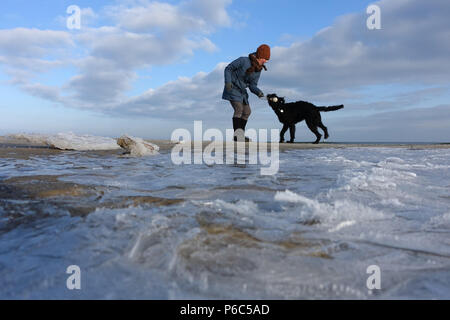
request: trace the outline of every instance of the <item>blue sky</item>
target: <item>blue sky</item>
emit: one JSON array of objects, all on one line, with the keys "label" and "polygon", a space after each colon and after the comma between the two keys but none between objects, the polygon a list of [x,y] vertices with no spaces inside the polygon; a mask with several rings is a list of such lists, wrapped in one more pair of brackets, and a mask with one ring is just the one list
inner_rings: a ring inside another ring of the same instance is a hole
[{"label": "blue sky", "polygon": [[[224,66],[236,58],[254,51],[262,42],[272,46],[272,58],[268,65],[269,71],[261,76],[259,86],[266,93],[276,92],[286,96],[287,101],[306,100],[319,104],[345,103],[346,107],[342,112],[324,115],[324,121],[329,127],[333,141],[448,141],[450,136],[449,97],[449,48],[445,36],[450,28],[446,20],[450,5],[446,0],[421,1],[417,0],[355,1],[259,1],[253,0],[119,1],[63,1],[49,0],[36,2],[3,0],[0,5],[0,86],[2,117],[0,121],[0,134],[23,132],[55,133],[69,131],[117,137],[124,133],[150,138],[168,138],[175,128],[191,128],[194,120],[204,120],[205,126],[223,129],[231,126],[231,107],[221,99]],[[279,128],[280,124],[264,103],[253,96],[250,101],[253,112],[248,126],[256,128]],[[382,30],[367,30],[365,9],[373,2],[381,7]],[[71,4],[83,9],[81,30],[66,29],[67,8]],[[314,140],[303,124],[299,124],[298,141]],[[393,121],[384,121],[387,115]]]}]

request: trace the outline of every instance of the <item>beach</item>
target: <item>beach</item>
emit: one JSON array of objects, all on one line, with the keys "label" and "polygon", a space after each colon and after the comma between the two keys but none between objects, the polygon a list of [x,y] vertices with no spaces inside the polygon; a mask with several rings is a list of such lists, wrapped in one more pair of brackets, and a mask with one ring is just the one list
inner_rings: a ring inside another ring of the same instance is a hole
[{"label": "beach", "polygon": [[[450,149],[450,143],[368,143],[322,143],[315,145],[309,142],[298,142],[293,144],[285,143],[279,144],[279,151],[302,149],[308,149],[361,148],[375,148],[380,147],[399,148],[420,150],[427,149]],[[5,137],[0,136],[0,158],[8,158],[8,157],[24,159],[34,155],[52,155],[60,153],[65,151],[49,147],[42,143],[32,143],[21,139]],[[146,139],[146,141],[153,143],[159,146],[162,152],[171,150],[177,144],[169,140],[155,139]],[[203,150],[207,146],[213,142],[203,140],[202,145]],[[102,152],[105,154],[116,154],[122,152],[115,150],[109,151]],[[219,146],[226,148],[225,143],[215,142]],[[194,147],[194,142],[191,142],[192,150]],[[246,143],[247,149],[250,143]],[[270,150],[270,143],[268,147]],[[97,150],[96,153],[101,152]]]}]

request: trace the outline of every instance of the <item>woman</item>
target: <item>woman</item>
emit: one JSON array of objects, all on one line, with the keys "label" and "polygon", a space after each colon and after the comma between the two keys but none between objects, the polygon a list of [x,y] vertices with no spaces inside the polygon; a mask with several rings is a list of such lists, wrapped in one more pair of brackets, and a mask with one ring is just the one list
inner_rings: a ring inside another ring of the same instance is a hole
[{"label": "woman", "polygon": [[[235,132],[234,139],[236,141],[238,136],[242,136],[245,131],[246,124],[251,113],[251,110],[248,101],[248,94],[246,88],[249,87],[250,91],[261,98],[264,97],[263,92],[257,87],[261,72],[262,69],[267,70],[264,64],[270,59],[270,47],[264,43],[263,45],[259,46],[256,52],[251,54],[247,57],[240,57],[228,65],[225,69],[225,86],[222,99],[230,101],[231,105],[234,109],[233,122],[233,128]],[[244,131],[240,134],[236,134],[239,129]],[[245,141],[249,141],[247,137]]]}]

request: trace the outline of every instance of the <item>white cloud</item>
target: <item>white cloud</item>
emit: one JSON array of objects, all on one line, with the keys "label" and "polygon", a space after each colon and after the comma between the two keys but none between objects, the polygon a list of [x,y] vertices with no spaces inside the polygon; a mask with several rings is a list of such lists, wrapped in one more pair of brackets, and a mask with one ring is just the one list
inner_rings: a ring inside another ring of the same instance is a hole
[{"label": "white cloud", "polygon": [[138,32],[152,32],[156,31],[171,32],[185,32],[185,30],[200,30],[205,24],[205,22],[201,20],[197,20],[192,16],[182,14],[177,6],[166,3],[158,2],[153,2],[145,6],[128,8],[118,7],[114,7],[111,14],[118,20],[119,26],[127,30]]},{"label": "white cloud", "polygon": [[59,88],[58,87],[42,85],[43,84],[36,84],[25,84],[20,87],[31,95],[44,99],[52,101],[57,102],[61,100]]},{"label": "white cloud", "polygon": [[115,110],[120,113],[123,110],[127,110],[127,113],[133,115],[145,115],[158,118],[175,119],[182,117],[187,120],[194,119],[199,119],[206,116],[212,118],[221,114],[217,112],[221,105],[223,110],[224,102],[217,97],[221,97],[223,86],[223,72],[225,64],[221,63],[212,72],[208,73],[201,72],[190,78],[181,78],[170,82],[155,90],[153,89],[149,90],[140,96],[128,100],[116,106]]},{"label": "white cloud", "polygon": [[192,0],[183,2],[177,5],[173,5],[169,3],[154,1],[141,1],[139,6],[134,3],[108,7],[107,13],[115,19],[120,27],[126,30],[137,32],[151,32],[158,31],[164,33],[169,33],[186,34],[194,32],[208,33],[214,30],[218,26],[230,26],[230,18],[225,8],[232,2],[229,0]]},{"label": "white cloud", "polygon": [[432,107],[422,108],[415,108],[408,110],[400,111],[382,112],[374,115],[363,117],[349,117],[333,121],[327,121],[333,139],[351,141],[368,141],[373,140],[375,136],[377,141],[408,142],[448,142],[448,137],[450,137],[450,126],[448,125],[450,117],[450,105],[446,104]]},{"label": "white cloud", "polygon": [[92,8],[88,7],[86,8],[82,8],[81,11],[81,17],[82,21],[81,22],[83,26],[87,26],[93,24],[99,17],[99,16]]},{"label": "white cloud", "polygon": [[195,1],[184,2],[181,7],[182,11],[192,14],[192,16],[204,21],[206,26],[211,26],[215,25],[220,26],[231,26],[231,18],[226,10],[227,6],[231,4],[232,0],[193,0]]},{"label": "white cloud", "polygon": [[61,31],[43,30],[35,29],[17,28],[15,29],[4,29],[0,30],[0,63],[3,67],[4,71],[11,77],[11,83],[20,84],[25,83],[37,73],[45,72],[62,65],[63,61],[57,59],[61,56],[70,48],[72,48],[74,44],[69,33]]},{"label": "white cloud", "polygon": [[109,59],[91,56],[78,62],[77,65],[81,73],[71,78],[69,82],[64,87],[64,91],[68,93],[65,102],[70,106],[78,108],[84,108],[107,109],[122,99],[124,92],[130,88],[130,82],[135,78],[135,74],[131,69],[119,67],[115,61]]},{"label": "white cloud", "polygon": [[432,87],[430,88],[422,89],[409,92],[399,93],[386,97],[386,99],[378,99],[372,102],[352,102],[346,106],[364,111],[371,110],[375,110],[382,111],[399,109],[404,108],[409,108],[412,106],[419,106],[434,100],[443,96],[450,93],[450,88],[442,87]]},{"label": "white cloud", "polygon": [[12,57],[16,56],[34,58],[42,57],[47,54],[52,50],[59,49],[72,44],[70,36],[67,32],[59,31],[19,28],[14,29],[4,29],[0,30],[0,54],[7,57]]},{"label": "white cloud", "polygon": [[208,39],[204,38],[191,39],[177,35],[171,38],[159,37],[156,35],[147,33],[143,34],[124,31],[118,28],[107,27],[107,28],[92,29],[77,36],[77,40],[90,50],[90,58],[94,57],[109,60],[121,69],[131,69],[155,65],[161,65],[168,64],[186,55],[192,55],[194,50],[201,49],[208,51],[214,50],[214,46]]}]

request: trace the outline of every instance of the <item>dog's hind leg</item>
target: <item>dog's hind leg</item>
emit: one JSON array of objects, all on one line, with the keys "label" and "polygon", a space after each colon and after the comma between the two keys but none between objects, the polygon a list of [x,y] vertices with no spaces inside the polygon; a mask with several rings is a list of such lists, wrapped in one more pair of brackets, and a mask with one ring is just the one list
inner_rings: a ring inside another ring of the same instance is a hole
[{"label": "dog's hind leg", "polygon": [[280,141],[278,142],[283,143],[285,141],[284,138],[284,136],[289,127],[287,124],[284,124],[282,129],[280,133]]},{"label": "dog's hind leg", "polygon": [[326,126],[320,121],[318,125],[323,131],[325,134],[324,139],[328,139],[329,138],[329,134]]},{"label": "dog's hind leg", "polygon": [[310,130],[316,135],[316,141],[312,143],[314,144],[318,144],[319,143],[322,136],[319,132],[318,133],[317,126],[310,120],[306,120],[307,125]]},{"label": "dog's hind leg", "polygon": [[289,143],[293,143],[295,139],[295,134],[296,128],[294,123],[293,125],[292,125],[289,127],[290,131],[290,139]]}]

